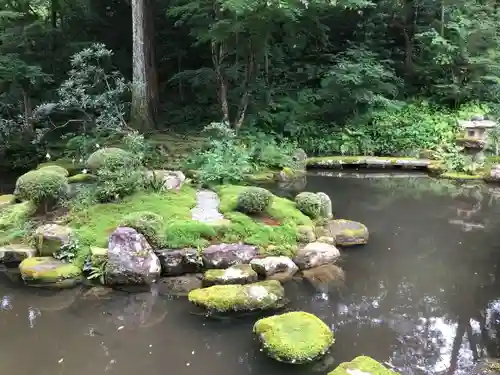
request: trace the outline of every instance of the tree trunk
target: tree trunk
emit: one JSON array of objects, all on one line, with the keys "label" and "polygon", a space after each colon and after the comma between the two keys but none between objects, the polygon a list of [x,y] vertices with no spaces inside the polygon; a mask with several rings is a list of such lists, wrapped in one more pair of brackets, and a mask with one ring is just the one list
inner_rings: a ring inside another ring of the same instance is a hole
[{"label": "tree trunk", "polygon": [[154,97],[152,97],[154,90],[151,80],[152,76],[148,71],[153,62],[151,58],[152,41],[148,33],[151,29],[147,24],[149,20],[147,7],[150,0],[131,0],[132,9],[133,59],[132,109],[131,118],[132,126],[137,129],[144,131],[154,128]]},{"label": "tree trunk", "polygon": [[[227,99],[228,91],[228,84],[223,72],[222,66],[225,55],[225,48],[223,42],[217,42],[214,38],[211,43],[212,60],[214,66],[215,74],[218,86],[218,97],[222,112],[223,117],[221,121],[230,126],[230,120],[228,98]],[[216,21],[221,19],[221,10],[219,5],[218,0],[214,0],[213,5],[214,16]]]}]

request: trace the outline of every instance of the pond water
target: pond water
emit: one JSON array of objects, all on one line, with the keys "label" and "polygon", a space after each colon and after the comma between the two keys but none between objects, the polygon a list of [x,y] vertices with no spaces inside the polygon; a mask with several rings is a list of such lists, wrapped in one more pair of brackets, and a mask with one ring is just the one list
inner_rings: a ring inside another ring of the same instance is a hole
[{"label": "pond water", "polygon": [[148,374],[209,375],[325,375],[339,363],[363,354],[391,364],[405,374],[466,374],[477,358],[500,355],[500,277],[497,266],[500,262],[499,226],[500,222],[500,188],[455,184],[426,178],[340,178],[317,175],[308,177],[306,190],[326,192],[331,196],[336,216],[364,222],[370,230],[370,242],[366,246],[344,251],[341,264],[346,274],[345,286],[325,286],[317,290],[304,282],[291,282],[286,287],[290,304],[286,310],[304,310],[316,314],[331,326],[337,341],[323,360],[311,365],[297,366],[280,364],[266,358],[252,339],[251,329],[256,318],[248,317],[230,320],[211,320],[194,313],[185,298],[164,296],[157,288],[148,293],[130,294],[119,292],[99,298],[77,289],[55,293],[23,287],[8,272],[0,273],[0,335],[4,343],[0,352],[0,369],[2,373],[48,375]]}]

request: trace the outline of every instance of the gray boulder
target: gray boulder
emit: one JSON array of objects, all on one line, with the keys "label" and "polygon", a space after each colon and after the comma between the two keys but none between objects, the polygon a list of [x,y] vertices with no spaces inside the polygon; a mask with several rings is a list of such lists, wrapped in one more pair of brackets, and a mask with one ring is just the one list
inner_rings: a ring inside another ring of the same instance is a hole
[{"label": "gray boulder", "polygon": [[108,252],[108,260],[105,272],[105,280],[107,285],[139,285],[150,284],[160,276],[161,268],[160,261],[143,235],[139,233],[134,229],[126,227],[118,227],[111,235],[109,239]]},{"label": "gray boulder", "polygon": [[12,265],[16,265],[22,262],[24,259],[36,256],[37,251],[32,247],[20,244],[14,244],[10,245],[7,245],[0,247],[0,263]]},{"label": "gray boulder", "polygon": [[254,271],[258,274],[266,277],[270,277],[274,275],[279,274],[285,275],[290,277],[294,275],[298,270],[297,266],[290,258],[283,256],[269,256],[269,257],[254,259],[250,262],[250,264]]},{"label": "gray boulder", "polygon": [[146,181],[162,182],[164,190],[169,190],[173,189],[177,190],[181,188],[186,178],[182,171],[158,170],[146,171]]},{"label": "gray boulder", "polygon": [[294,260],[295,264],[302,270],[317,267],[329,263],[333,263],[340,257],[340,253],[338,249],[334,246],[330,244],[318,242],[314,242],[306,245],[298,250],[297,254]]},{"label": "gray boulder", "polygon": [[259,252],[257,247],[244,244],[218,244],[216,245],[211,245],[203,250],[202,255],[203,265],[207,268],[213,268],[222,269],[239,264],[248,264],[253,259],[257,257]]},{"label": "gray boulder", "polygon": [[178,276],[172,277],[165,277],[160,279],[158,285],[160,294],[172,295],[181,296],[185,296],[191,291],[197,289],[202,288],[202,282],[203,274],[191,274],[189,275]]},{"label": "gray boulder", "polygon": [[160,261],[161,267],[161,276],[178,276],[189,273],[196,273],[200,272],[203,265],[202,261],[197,249],[187,248],[178,250],[166,249],[156,250],[155,252]]},{"label": "gray boulder", "polygon": [[40,256],[51,256],[63,247],[70,244],[73,237],[73,232],[71,228],[62,225],[50,223],[39,226],[34,233],[34,238],[35,246]]}]

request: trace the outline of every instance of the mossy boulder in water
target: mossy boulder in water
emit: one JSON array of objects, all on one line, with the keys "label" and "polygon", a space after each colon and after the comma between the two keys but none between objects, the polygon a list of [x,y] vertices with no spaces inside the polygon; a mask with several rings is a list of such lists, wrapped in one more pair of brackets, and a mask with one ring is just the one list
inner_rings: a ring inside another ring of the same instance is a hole
[{"label": "mossy boulder in water", "polygon": [[0,247],[0,263],[11,264],[18,264],[25,259],[36,256],[36,249],[32,248],[32,247],[20,244],[11,244],[13,245],[8,245]]},{"label": "mossy boulder in water", "polygon": [[264,351],[271,357],[282,362],[299,364],[302,363],[310,362],[322,356],[327,351],[334,341],[333,333],[327,325],[315,315],[305,312],[296,311],[264,318],[257,321],[254,326],[253,330],[258,336],[263,346]]},{"label": "mossy boulder in water", "polygon": [[247,264],[243,264],[241,265],[236,265],[223,270],[219,269],[214,269],[208,270],[204,273],[203,282],[205,286],[219,285],[236,284],[247,284],[255,282],[258,280],[258,276],[251,266]]},{"label": "mossy boulder in water", "polygon": [[285,303],[283,286],[277,281],[272,280],[244,285],[218,285],[191,291],[188,296],[190,302],[211,312],[225,313],[230,312],[247,312],[268,310],[282,307]]},{"label": "mossy boulder in water", "polygon": [[327,375],[362,375],[366,374],[375,375],[399,375],[399,373],[389,369],[370,357],[364,356],[359,356],[354,359],[350,362],[346,362],[342,363],[334,370]]},{"label": "mossy boulder in water", "polygon": [[24,260],[20,263],[19,268],[23,280],[29,285],[34,286],[58,288],[67,288],[72,287],[80,283],[83,279],[81,269],[75,265],[62,262],[51,257],[32,257]]},{"label": "mossy boulder in water", "polygon": [[68,245],[71,241],[73,237],[73,232],[71,228],[64,226],[56,224],[44,224],[37,228],[34,235],[35,245],[37,249],[40,256],[52,256],[56,252],[61,249],[61,247]]},{"label": "mossy boulder in water", "polygon": [[327,224],[327,228],[330,234],[335,240],[336,245],[343,246],[349,246],[367,244],[369,237],[369,233],[367,227],[363,224],[355,221],[347,220],[339,219],[341,220],[332,220]]},{"label": "mossy boulder in water", "polygon": [[253,259],[250,264],[253,269],[257,274],[268,277],[272,276],[276,274],[285,274],[291,277],[298,271],[298,267],[290,258],[283,256],[269,256],[269,257]]}]

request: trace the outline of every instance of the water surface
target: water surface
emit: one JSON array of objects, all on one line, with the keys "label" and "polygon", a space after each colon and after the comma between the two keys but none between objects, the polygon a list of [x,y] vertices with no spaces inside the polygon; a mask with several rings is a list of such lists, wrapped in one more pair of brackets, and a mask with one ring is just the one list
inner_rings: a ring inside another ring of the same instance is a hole
[{"label": "water surface", "polygon": [[103,298],[93,297],[78,289],[56,293],[23,287],[10,273],[0,273],[0,335],[3,339],[0,361],[0,373],[48,375],[148,374],[217,375],[302,375],[325,374],[339,363],[363,354],[391,364],[405,374],[465,374],[477,358],[499,355],[500,292],[499,277],[500,245],[498,233],[500,218],[499,190],[493,187],[462,185],[422,178],[339,178],[309,175],[306,190],[327,192],[332,199],[336,216],[361,221],[370,229],[370,242],[366,246],[344,251],[341,264],[346,273],[345,287],[324,286],[318,289],[301,282],[292,282],[285,287],[291,302],[287,310],[304,310],[319,315],[335,332],[336,342],[325,359],[312,365],[301,366],[283,365],[266,358],[252,338],[251,331],[255,318],[213,321],[194,314],[185,298],[165,296],[156,288],[150,293],[131,294],[116,292]]}]

